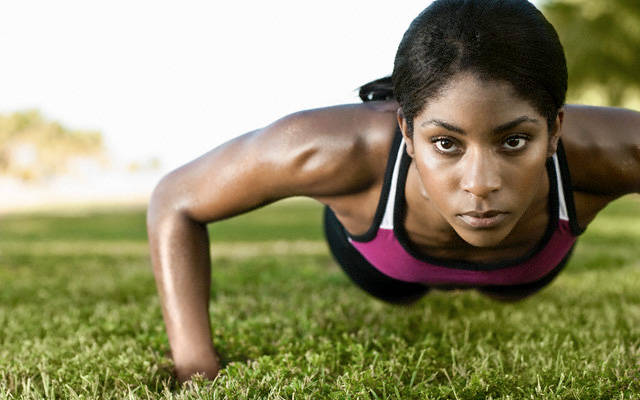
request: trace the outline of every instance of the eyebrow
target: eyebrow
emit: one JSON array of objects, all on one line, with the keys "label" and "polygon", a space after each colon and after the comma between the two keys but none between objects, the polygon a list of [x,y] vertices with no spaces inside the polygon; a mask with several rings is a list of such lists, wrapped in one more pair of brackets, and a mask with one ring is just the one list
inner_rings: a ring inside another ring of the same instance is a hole
[{"label": "eyebrow", "polygon": [[[527,123],[531,123],[536,125],[540,125],[540,120],[524,115],[513,120],[498,126],[492,130],[492,134],[499,134],[510,130],[522,124]],[[421,124],[422,127],[429,125],[433,125],[438,126],[444,129],[464,135],[466,135],[465,130],[459,127],[442,120],[438,119],[431,119]]]}]

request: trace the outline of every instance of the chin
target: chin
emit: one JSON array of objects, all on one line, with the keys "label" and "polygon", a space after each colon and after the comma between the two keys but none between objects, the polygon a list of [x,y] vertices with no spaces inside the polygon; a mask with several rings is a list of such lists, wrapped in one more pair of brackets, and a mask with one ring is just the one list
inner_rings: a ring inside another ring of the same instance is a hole
[{"label": "chin", "polygon": [[508,233],[498,232],[487,230],[483,231],[478,231],[471,233],[459,234],[462,239],[471,245],[475,247],[484,248],[489,248],[498,246],[505,238]]}]

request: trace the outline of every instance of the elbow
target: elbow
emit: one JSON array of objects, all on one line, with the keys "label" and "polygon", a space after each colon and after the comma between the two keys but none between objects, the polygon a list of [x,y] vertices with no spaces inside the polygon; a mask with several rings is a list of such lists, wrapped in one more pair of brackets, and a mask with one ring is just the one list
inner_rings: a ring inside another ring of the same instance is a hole
[{"label": "elbow", "polygon": [[146,222],[149,239],[153,239],[167,222],[178,216],[184,215],[184,210],[180,206],[181,200],[179,195],[180,191],[176,189],[178,185],[177,181],[172,172],[162,178],[158,183],[151,194],[147,209]]}]

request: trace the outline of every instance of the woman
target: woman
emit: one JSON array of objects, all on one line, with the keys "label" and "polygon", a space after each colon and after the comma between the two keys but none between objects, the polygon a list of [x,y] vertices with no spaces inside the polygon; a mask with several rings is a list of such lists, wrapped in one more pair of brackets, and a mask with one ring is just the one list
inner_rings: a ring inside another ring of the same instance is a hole
[{"label": "woman", "polygon": [[154,191],[147,216],[152,260],[178,379],[183,381],[197,373],[213,379],[221,369],[212,342],[209,316],[210,260],[206,224],[239,214],[290,196],[308,196],[326,205],[325,228],[330,247],[340,265],[356,284],[377,298],[394,303],[412,303],[432,288],[472,288],[502,300],[516,300],[532,294],[550,282],[563,267],[579,234],[605,205],[624,194],[640,192],[640,114],[628,110],[564,106],[567,76],[563,49],[553,28],[527,0],[437,0],[413,21],[398,48],[392,79],[385,78],[360,88],[364,103],[300,112],[228,142],[165,177]]}]

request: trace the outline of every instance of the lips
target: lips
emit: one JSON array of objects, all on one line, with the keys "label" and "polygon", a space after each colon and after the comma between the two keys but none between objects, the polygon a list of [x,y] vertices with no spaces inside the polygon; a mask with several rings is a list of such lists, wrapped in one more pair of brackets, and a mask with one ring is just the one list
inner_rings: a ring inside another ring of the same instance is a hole
[{"label": "lips", "polygon": [[500,224],[506,217],[508,213],[495,210],[491,210],[487,211],[472,211],[463,213],[458,215],[461,220],[468,225],[474,228],[481,229],[487,229],[492,228]]}]

